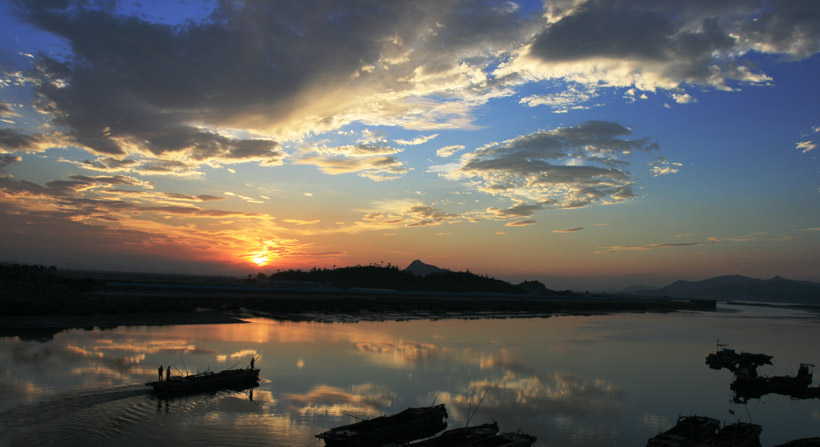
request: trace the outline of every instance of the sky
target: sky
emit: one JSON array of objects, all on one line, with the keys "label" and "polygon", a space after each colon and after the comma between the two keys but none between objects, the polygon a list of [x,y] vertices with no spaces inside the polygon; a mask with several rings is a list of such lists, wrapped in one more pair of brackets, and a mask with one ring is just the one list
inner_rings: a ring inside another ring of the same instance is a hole
[{"label": "sky", "polygon": [[572,0],[520,1],[424,0],[401,2],[366,0],[267,1],[63,0],[0,2],[0,260],[89,269],[228,275],[375,264],[405,267],[413,260],[511,281],[540,280],[550,288],[579,290],[665,284],[729,274],[820,281],[820,4],[815,0]]}]

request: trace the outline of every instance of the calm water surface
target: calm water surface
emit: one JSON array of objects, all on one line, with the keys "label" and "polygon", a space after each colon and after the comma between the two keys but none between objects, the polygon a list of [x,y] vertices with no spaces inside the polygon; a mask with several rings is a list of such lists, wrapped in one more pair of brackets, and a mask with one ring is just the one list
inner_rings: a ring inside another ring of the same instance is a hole
[{"label": "calm water surface", "polygon": [[[743,405],[732,402],[730,372],[710,370],[703,362],[718,338],[737,349],[774,355],[773,364],[759,369],[765,375],[795,375],[800,362],[820,364],[820,317],[794,310],[721,305],[721,312],[514,319],[344,323],[297,323],[255,319],[248,324],[117,328],[110,330],[70,330],[43,342],[0,337],[0,445],[82,445],[86,446],[189,445],[320,446],[324,443],[313,436],[327,428],[434,402],[447,404],[450,427],[463,426],[482,395],[486,395],[471,424],[497,421],[503,431],[522,430],[538,437],[537,446],[643,446],[648,438],[673,425],[679,414],[703,414],[728,422],[749,420],[763,425],[763,447],[802,437],[820,436],[820,399],[796,400],[772,394]],[[252,391],[203,394],[165,400],[156,398],[142,383],[155,379],[159,364],[193,372],[243,366],[256,354],[263,381]]]}]

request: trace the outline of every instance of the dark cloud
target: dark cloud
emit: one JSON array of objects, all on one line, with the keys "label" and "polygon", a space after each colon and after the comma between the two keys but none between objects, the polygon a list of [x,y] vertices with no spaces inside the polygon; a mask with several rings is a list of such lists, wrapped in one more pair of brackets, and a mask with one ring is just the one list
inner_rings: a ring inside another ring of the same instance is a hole
[{"label": "dark cloud", "polygon": [[5,168],[14,163],[20,162],[22,159],[22,157],[9,154],[0,154],[0,172]]},{"label": "dark cloud", "polygon": [[536,211],[544,208],[543,204],[538,203],[534,204],[518,203],[511,207],[506,209],[489,208],[488,211],[501,218],[507,219],[508,218],[514,218],[529,217]]},{"label": "dark cloud", "polygon": [[563,19],[548,28],[536,37],[532,45],[533,53],[544,60],[560,61],[585,59],[592,57],[657,59],[666,59],[665,50],[669,45],[670,36],[675,29],[670,21],[661,15],[654,12],[624,8],[609,5],[599,9],[586,9]]},{"label": "dark cloud", "polygon": [[33,152],[41,150],[43,144],[49,141],[47,138],[40,134],[31,135],[20,131],[16,129],[8,129],[0,129],[0,149],[7,151],[18,151]]},{"label": "dark cloud", "polygon": [[553,233],[569,233],[576,232],[580,231],[584,229],[583,227],[575,227],[571,228],[564,229],[558,230],[553,230]]},{"label": "dark cloud", "polygon": [[574,127],[560,128],[550,131],[541,131],[484,147],[464,156],[465,163],[453,175],[478,180],[480,191],[507,196],[517,200],[536,199],[537,206],[530,205],[531,209],[520,205],[500,214],[525,216],[537,207],[577,208],[593,204],[625,201],[634,197],[630,173],[621,167],[628,165],[622,158],[627,157],[634,151],[653,151],[660,148],[656,143],[644,138],[632,139],[623,138],[632,135],[632,131],[621,124],[601,121],[589,121]]},{"label": "dark cloud", "polygon": [[796,59],[806,58],[820,51],[820,14],[817,2],[813,0],[779,0],[771,2],[771,7],[763,11],[756,20],[745,23],[741,28],[743,32],[742,37],[746,44],[760,51],[784,53]]},{"label": "dark cloud", "polygon": [[[406,81],[396,81],[420,68],[427,75],[458,66],[460,60],[451,56],[472,47],[476,56],[495,45],[476,46],[480,42],[509,42],[509,31],[521,26],[514,11],[503,8],[503,2],[489,9],[484,1],[391,3],[359,1],[352,4],[336,2],[247,1],[242,3],[219,1],[208,20],[175,26],[115,14],[112,8],[94,8],[80,1],[46,5],[37,1],[18,5],[18,15],[41,29],[64,38],[73,52],[63,59],[40,54],[34,76],[43,104],[67,130],[74,141],[100,154],[123,155],[123,139],[157,155],[189,150],[197,161],[219,156],[229,159],[262,159],[275,162],[281,157],[274,141],[234,140],[194,126],[197,122],[208,126],[265,130],[286,127],[291,119],[312,115],[310,128],[333,122],[346,105],[333,97],[388,84],[397,91],[409,88]],[[415,51],[416,61],[398,69],[399,62],[421,43],[438,51]],[[392,64],[395,72],[387,76],[378,69]]]}]

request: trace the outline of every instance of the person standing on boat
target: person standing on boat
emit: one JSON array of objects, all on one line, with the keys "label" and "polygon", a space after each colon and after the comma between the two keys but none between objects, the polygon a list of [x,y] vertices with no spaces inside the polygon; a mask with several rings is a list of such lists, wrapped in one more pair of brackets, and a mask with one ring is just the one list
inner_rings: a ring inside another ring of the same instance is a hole
[{"label": "person standing on boat", "polygon": [[250,369],[254,369],[254,365],[255,359],[253,356],[250,362]]},{"label": "person standing on boat", "polygon": [[161,364],[158,369],[159,381],[162,381],[163,371],[163,367]]},{"label": "person standing on boat", "polygon": [[171,365],[170,364],[167,368],[166,373],[166,381],[169,380],[170,376],[171,369]]}]

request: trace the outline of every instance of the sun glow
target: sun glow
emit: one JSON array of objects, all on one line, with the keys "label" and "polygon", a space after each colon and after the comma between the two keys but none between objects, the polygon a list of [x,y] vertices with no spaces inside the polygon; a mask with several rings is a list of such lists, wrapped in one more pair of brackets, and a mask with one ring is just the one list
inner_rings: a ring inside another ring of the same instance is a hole
[{"label": "sun glow", "polygon": [[259,266],[263,266],[267,265],[270,261],[270,259],[266,256],[258,256],[253,258],[252,257],[252,261]]}]

